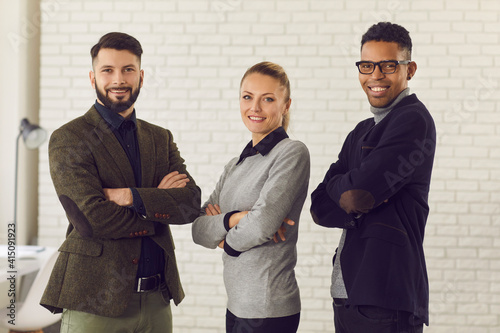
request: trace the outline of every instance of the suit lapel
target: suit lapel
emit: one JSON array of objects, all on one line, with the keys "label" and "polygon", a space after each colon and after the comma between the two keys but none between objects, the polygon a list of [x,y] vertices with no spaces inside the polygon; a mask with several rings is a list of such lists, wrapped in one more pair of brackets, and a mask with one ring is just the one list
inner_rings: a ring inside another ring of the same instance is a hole
[{"label": "suit lapel", "polygon": [[156,162],[155,164],[156,147],[153,133],[143,126],[143,122],[138,119],[137,124],[138,129],[137,132],[138,141],[140,153],[141,161],[142,187],[156,187],[158,184],[155,183],[155,177],[156,173],[155,170]]},{"label": "suit lapel", "polygon": [[116,165],[116,177],[121,176],[123,183],[128,187],[136,187],[136,185],[133,170],[126,154],[121,145],[108,124],[99,114],[93,106],[86,115],[87,121],[94,126],[94,132],[99,139],[101,144],[100,146],[107,151]]}]

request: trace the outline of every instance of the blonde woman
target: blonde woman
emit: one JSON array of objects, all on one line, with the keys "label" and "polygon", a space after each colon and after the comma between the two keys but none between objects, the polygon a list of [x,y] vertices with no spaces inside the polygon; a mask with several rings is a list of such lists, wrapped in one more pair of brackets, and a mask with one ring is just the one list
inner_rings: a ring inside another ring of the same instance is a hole
[{"label": "blonde woman", "polygon": [[[202,215],[195,220],[192,229],[193,238],[196,243],[209,248],[223,247],[224,280],[228,298],[226,318],[226,332],[296,332],[299,324],[300,314],[300,295],[294,271],[296,260],[296,246],[300,214],[307,194],[310,164],[308,150],[302,142],[289,139],[286,131],[288,124],[291,101],[289,80],[282,67],[271,62],[261,62],[248,69],[240,83],[240,111],[243,122],[252,135],[252,139],[239,155],[227,164],[214,191],[202,208]],[[286,241],[282,235],[286,230]]]}]

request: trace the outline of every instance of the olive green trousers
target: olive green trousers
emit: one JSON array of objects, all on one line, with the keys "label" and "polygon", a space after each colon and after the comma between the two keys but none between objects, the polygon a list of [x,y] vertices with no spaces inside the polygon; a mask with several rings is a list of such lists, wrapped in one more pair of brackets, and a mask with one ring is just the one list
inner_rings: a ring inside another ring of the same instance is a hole
[{"label": "olive green trousers", "polygon": [[132,298],[125,312],[120,317],[106,317],[73,310],[64,309],[62,316],[61,333],[172,333],[172,315],[170,305],[165,302],[159,291],[150,291],[152,292],[134,293]]}]

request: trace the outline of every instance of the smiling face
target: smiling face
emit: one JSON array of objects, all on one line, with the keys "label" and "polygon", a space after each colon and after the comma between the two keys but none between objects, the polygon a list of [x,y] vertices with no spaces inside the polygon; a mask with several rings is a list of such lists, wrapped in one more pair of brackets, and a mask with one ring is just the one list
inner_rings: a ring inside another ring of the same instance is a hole
[{"label": "smiling face", "polygon": [[92,86],[96,91],[98,103],[107,107],[126,118],[131,114],[143,83],[144,72],[140,68],[140,62],[137,56],[126,50],[119,50],[108,48],[102,48],[93,63],[94,71],[89,73]]},{"label": "smiling face", "polygon": [[[359,80],[363,89],[367,95],[370,104],[374,107],[386,107],[408,86],[407,82],[415,73],[417,67],[415,61],[405,65],[399,64],[396,69],[396,72],[392,74],[382,74],[378,65],[372,74],[359,74]],[[405,51],[399,48],[399,45],[395,42],[373,41],[369,41],[362,46],[361,53],[361,61],[368,61],[377,62],[385,60],[407,60]]]},{"label": "smiling face", "polygon": [[267,135],[282,125],[283,119],[283,115],[287,113],[291,103],[291,99],[285,100],[285,88],[281,86],[278,80],[270,76],[257,73],[252,73],[243,80],[240,90],[240,110],[242,119],[245,125],[252,134],[252,139],[254,147],[259,142]]}]

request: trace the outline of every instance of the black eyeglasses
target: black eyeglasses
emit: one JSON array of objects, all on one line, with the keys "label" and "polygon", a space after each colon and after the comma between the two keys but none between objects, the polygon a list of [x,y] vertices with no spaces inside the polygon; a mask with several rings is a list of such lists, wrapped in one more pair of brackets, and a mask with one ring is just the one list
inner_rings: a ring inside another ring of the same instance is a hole
[{"label": "black eyeglasses", "polygon": [[380,70],[383,74],[394,74],[399,64],[408,64],[413,61],[409,60],[398,61],[396,60],[386,60],[378,62],[366,61],[359,61],[355,63],[358,69],[361,74],[372,74],[374,71],[376,66],[378,65]]}]

